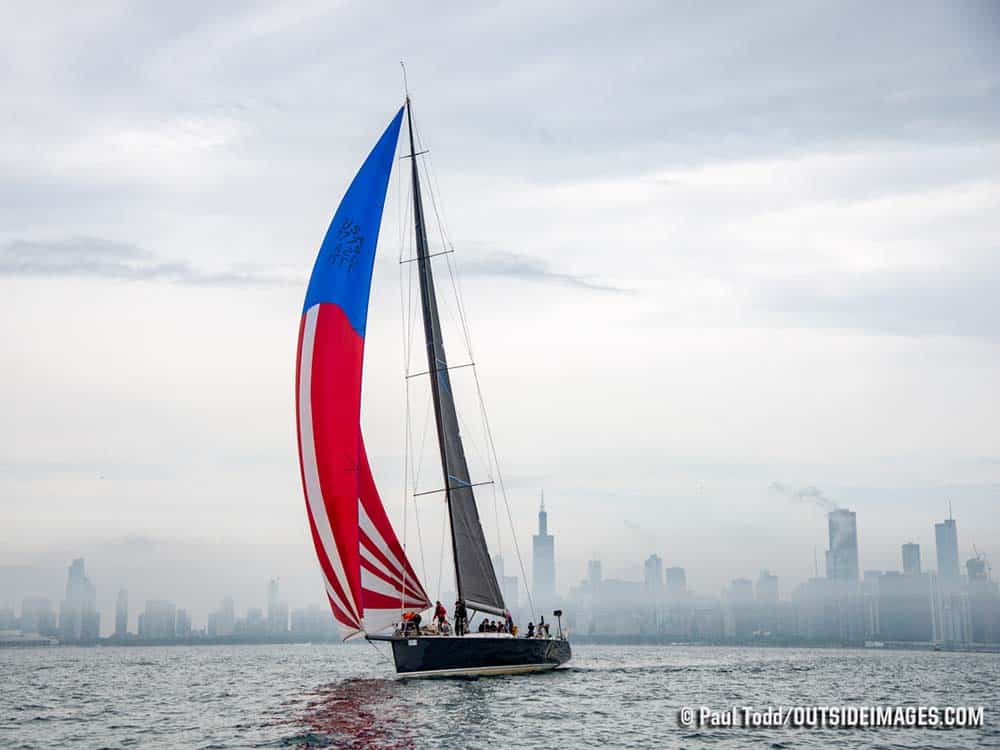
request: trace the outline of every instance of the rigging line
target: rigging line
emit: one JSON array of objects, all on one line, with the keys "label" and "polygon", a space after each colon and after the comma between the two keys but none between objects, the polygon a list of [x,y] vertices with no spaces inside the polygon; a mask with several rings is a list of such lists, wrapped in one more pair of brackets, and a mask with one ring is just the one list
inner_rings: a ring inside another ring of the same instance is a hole
[{"label": "rigging line", "polygon": [[440,212],[436,197],[435,182],[432,173],[429,159],[425,161],[425,172],[427,176],[432,208],[436,221],[441,242],[443,247],[448,251],[449,243],[442,218],[443,208]]},{"label": "rigging line", "polygon": [[[409,394],[404,381],[405,399],[404,414],[403,437],[404,447],[403,454],[403,479],[402,483],[403,495],[403,505],[402,509],[403,517],[403,535],[402,546],[405,558],[407,546],[407,532],[408,498],[407,486],[409,455],[408,443],[409,419],[409,412],[410,408],[409,399]],[[400,606],[403,607],[403,599],[405,588],[405,578],[406,572],[404,563],[404,584],[401,591],[401,597]]]},{"label": "rigging line", "polygon": [[[477,372],[473,364],[473,369],[484,430],[484,441],[489,449],[499,478],[520,568],[525,581],[525,588],[528,589],[526,575],[513,526],[513,522],[493,442]],[[439,209],[437,197],[440,191],[432,159],[429,154],[424,161],[432,207],[445,251],[441,254],[454,253],[454,246],[447,231],[443,217],[443,204]],[[460,323],[469,360],[474,363],[470,328],[456,268],[457,260],[454,266],[449,256],[446,260],[454,294]],[[502,556],[502,548],[496,487],[493,492],[497,553]],[[459,419],[477,454],[481,455],[476,441],[459,413]],[[492,480],[493,466],[486,460],[487,472]],[[529,593],[529,604],[534,618],[534,607]]]},{"label": "rigging line", "polygon": [[[467,352],[472,360],[471,334],[468,323],[468,319],[465,313],[464,302],[460,287],[459,276],[457,272],[457,260],[454,268],[449,257],[448,262],[449,274],[457,303],[461,324],[466,343]],[[477,393],[484,434],[484,442],[489,448],[490,440],[487,434],[487,417],[485,405],[479,386],[478,375],[476,372]],[[495,518],[495,525],[497,541],[497,553],[502,555],[502,546],[496,489],[494,486],[493,495]],[[488,472],[491,479],[493,478],[493,465],[487,460]],[[473,438],[473,444],[478,453],[478,446]],[[472,439],[472,431],[466,432]],[[495,470],[499,471],[498,464]]]},{"label": "rigging line", "polygon": [[484,420],[491,450],[496,467],[497,476],[507,513],[516,555],[525,585],[529,606],[533,620],[535,616],[535,611],[530,589],[527,584],[526,572],[523,559],[520,552],[520,546],[518,542],[505,485],[502,476],[490,425],[488,419],[479,379],[475,368],[473,368],[476,386],[480,401],[483,405]]},{"label": "rigging line", "polygon": [[[461,327],[469,359],[474,361],[472,355],[471,334],[457,271],[457,258],[454,266],[448,257],[447,264]],[[425,171],[428,177],[432,205],[439,228],[444,246],[454,253],[454,247],[447,234],[443,217],[443,207],[439,210],[435,194],[437,188],[435,175],[428,157]],[[495,486],[492,491],[494,510],[496,545],[496,553],[502,556],[503,550],[500,528],[498,501]],[[472,442],[474,449],[480,460],[482,459],[478,444],[459,412],[459,418],[467,435]],[[486,435],[486,421],[485,406],[480,392],[479,401],[481,417],[484,427],[484,442],[488,447],[489,441]],[[493,463],[486,459],[487,475],[493,479]]]},{"label": "rigging line", "polygon": [[[406,303],[403,312],[403,326],[404,364],[405,372],[409,373],[410,369],[412,346],[412,327],[410,323],[413,315],[412,310],[413,306],[412,295],[412,274],[405,272],[401,264],[399,275],[401,288],[400,293],[402,297],[405,284]],[[408,202],[406,207],[402,212],[401,222],[402,226],[400,240],[400,264],[402,259],[410,254],[410,245],[407,241],[407,237],[403,234],[410,217]],[[409,243],[412,243],[412,238],[409,238]]]},{"label": "rigging line", "polygon": [[492,488],[492,494],[494,510],[494,519],[497,547],[497,554],[503,559],[503,550],[500,530],[500,526],[497,495],[495,482]]},{"label": "rigging line", "polygon": [[444,560],[446,536],[446,522],[448,514],[446,509],[442,514],[442,520],[440,536],[441,542],[441,550],[439,556],[439,567],[437,585],[437,599],[441,601],[441,591],[443,575]]},{"label": "rigging line", "polygon": [[461,287],[457,270],[457,259],[454,266],[449,256],[446,260],[454,294],[457,304],[462,331],[465,340],[466,350],[469,357],[470,361],[475,361],[472,351],[472,344],[470,328],[465,310],[464,299],[461,291]]},{"label": "rigging line", "polygon": [[419,482],[420,475],[422,471],[427,436],[430,422],[429,415],[431,404],[431,395],[429,391],[428,398],[427,407],[425,411],[424,424],[424,428],[420,451],[416,465],[416,472],[413,481],[413,492],[416,493]]},{"label": "rigging line", "polygon": [[[404,378],[404,421],[402,426],[403,430],[403,479],[402,483],[403,493],[403,536],[402,545],[404,556],[406,556],[407,540],[407,526],[406,522],[408,506],[408,498],[407,485],[409,452],[407,445],[407,434],[409,422],[409,391],[406,380]],[[406,308],[403,289],[402,270],[400,276],[399,296],[400,300],[402,333],[403,337],[401,344],[403,348],[404,368],[406,357],[406,346],[405,333],[406,325],[405,316]],[[402,609],[405,601],[406,567],[404,559],[403,582],[400,593],[400,609]],[[399,248],[402,256],[402,241]]]},{"label": "rigging line", "polygon": [[440,198],[442,194],[437,179],[435,170],[430,156],[425,160],[429,189],[431,193],[432,204],[438,221],[439,229],[444,246],[453,248],[452,241],[448,232],[446,218],[444,215],[444,210],[443,199],[439,210],[435,198],[435,194]]},{"label": "rigging line", "polygon": [[[403,539],[402,546],[405,559],[408,543],[409,492],[407,490],[408,479],[411,472],[412,450],[411,404],[408,381],[404,379],[403,470],[403,479],[402,483],[403,497],[402,511],[403,517]],[[409,371],[409,343],[407,338],[408,300],[408,290],[404,291],[403,269],[401,265],[399,276],[403,358],[405,371]],[[399,201],[398,214],[400,219],[398,228],[399,244],[399,255],[402,259],[407,248],[405,228],[409,211],[405,209],[402,170],[397,170],[397,196]],[[407,569],[404,563],[403,578],[403,585],[400,592],[400,609],[404,609]],[[422,569],[426,580],[426,565]]]},{"label": "rigging line", "polygon": [[[416,493],[415,492],[414,497],[426,496],[433,494],[447,493],[451,489],[460,489],[464,487],[470,488],[484,485],[493,484],[493,481],[483,481],[485,482],[469,483],[463,483],[460,487],[444,488]],[[449,477],[449,479],[461,481],[454,477]]]},{"label": "rigging line", "polygon": [[[436,188],[436,177],[432,171],[429,150],[424,151],[429,155],[423,161],[424,171],[427,181],[432,208],[438,228],[442,244],[445,248],[444,252],[433,253],[430,257],[454,253],[454,248],[447,234],[443,218],[443,208],[439,209],[436,194],[440,190]],[[456,305],[459,321],[466,343],[466,351],[471,353],[470,338],[468,332],[468,327],[464,319],[464,312],[460,295],[456,292]],[[415,138],[419,148],[423,148],[424,145],[420,139],[419,127],[414,123]],[[450,321],[453,312],[449,306],[445,306],[443,311]],[[452,273],[449,258],[449,273]],[[454,277],[452,283],[455,287]]]},{"label": "rigging line", "polygon": [[[421,564],[424,580],[428,580],[425,550],[422,540],[422,536],[419,518],[418,504],[414,498],[413,507],[417,530],[418,544],[421,560]],[[428,403],[424,421],[424,433],[422,441],[419,463],[415,472],[413,488],[415,493],[419,480],[420,469],[423,461],[424,447],[426,442],[427,428],[429,421],[430,399],[430,394],[428,394]],[[408,389],[409,381],[406,381]]]},{"label": "rigging line", "polygon": [[[432,164],[429,158],[425,162],[425,172],[427,176],[432,208],[438,227],[444,251],[434,255],[451,254],[455,252],[454,246],[447,232],[443,215],[443,205],[439,208],[436,193],[440,192],[437,186],[436,176],[432,169]],[[449,257],[448,265],[456,300],[456,305],[458,309],[458,315],[464,338],[469,359],[474,359],[471,355],[471,338],[464,308],[464,303],[459,286],[456,280],[456,275]]]},{"label": "rigging line", "polygon": [[[455,251],[449,249],[442,251],[438,252],[429,254],[426,259],[428,259],[442,255],[449,254]],[[412,257],[410,258],[402,259],[399,261],[401,265],[402,264],[415,262],[419,262],[420,258],[416,257]]]},{"label": "rigging line", "polygon": [[461,427],[465,434],[467,443],[471,443],[475,458],[481,465],[485,467],[487,478],[492,482],[493,478],[490,464],[486,457],[488,453],[481,451],[478,442],[475,438],[473,431],[469,429],[467,424],[464,419],[460,410],[456,408],[455,412]]},{"label": "rigging line", "polygon": [[427,580],[427,569],[420,522],[419,517],[419,505],[417,502],[413,502],[414,515],[416,524],[418,545],[421,557],[421,565],[424,577],[424,580]]},{"label": "rigging line", "polygon": [[[446,367],[435,368],[434,372],[442,372],[450,370],[461,369],[474,366],[475,363],[471,362],[458,365],[450,365]],[[430,374],[432,370],[427,370],[416,373],[408,374],[406,379],[410,379]]]},{"label": "rigging line", "polygon": [[369,640],[366,637],[366,641],[371,644],[371,645],[375,650],[378,655],[382,658],[386,660],[390,663],[394,663],[388,656],[378,649],[373,641]]}]

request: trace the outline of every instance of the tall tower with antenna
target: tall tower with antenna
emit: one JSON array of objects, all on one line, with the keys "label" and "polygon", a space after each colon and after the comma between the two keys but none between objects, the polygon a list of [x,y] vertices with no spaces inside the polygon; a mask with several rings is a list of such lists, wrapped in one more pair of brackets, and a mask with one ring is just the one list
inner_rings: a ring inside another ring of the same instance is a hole
[{"label": "tall tower with antenna", "polygon": [[554,549],[554,536],[548,533],[548,515],[545,509],[544,494],[542,491],[538,516],[538,533],[533,536],[532,575],[532,595],[534,604],[540,614],[547,614],[556,605]]},{"label": "tall tower with antenna", "polygon": [[942,522],[935,524],[935,534],[937,565],[939,577],[950,580],[957,580],[961,577],[957,536],[957,526],[952,514],[951,505],[949,501],[949,518]]}]

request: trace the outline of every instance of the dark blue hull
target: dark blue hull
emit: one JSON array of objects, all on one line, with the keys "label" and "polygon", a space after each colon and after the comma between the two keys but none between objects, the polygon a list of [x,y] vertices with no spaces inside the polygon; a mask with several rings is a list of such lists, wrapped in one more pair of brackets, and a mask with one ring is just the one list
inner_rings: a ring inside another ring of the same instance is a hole
[{"label": "dark blue hull", "polygon": [[568,640],[462,636],[437,636],[401,637],[391,639],[397,673],[401,676],[424,677],[505,674],[514,674],[550,670],[568,661],[571,657],[571,649]]}]

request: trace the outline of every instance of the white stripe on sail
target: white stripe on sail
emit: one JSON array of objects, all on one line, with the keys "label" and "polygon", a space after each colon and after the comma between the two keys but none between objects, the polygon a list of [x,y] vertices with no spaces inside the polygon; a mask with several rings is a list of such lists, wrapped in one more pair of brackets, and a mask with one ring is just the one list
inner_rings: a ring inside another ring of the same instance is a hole
[{"label": "white stripe on sail", "polygon": [[359,503],[359,522],[361,530],[366,534],[378,550],[394,565],[401,576],[404,569],[402,564],[392,552],[383,538],[365,511],[363,504]]},{"label": "white stripe on sail", "polygon": [[319,303],[307,310],[303,331],[299,389],[299,414],[302,461],[308,507],[327,557],[341,587],[349,601],[342,607],[344,612],[353,616],[356,622],[361,621],[351,592],[327,514],[320,484],[313,430],[311,388],[313,351],[319,310]]},{"label": "white stripe on sail", "polygon": [[361,557],[370,564],[384,574],[392,579],[397,586],[402,587],[402,582],[400,572],[396,571],[390,571],[363,543],[360,547]]},{"label": "white stripe on sail", "polygon": [[[349,612],[348,608],[344,606],[343,601],[334,588],[324,575],[324,582],[326,591],[328,595],[337,607],[343,612]],[[335,613],[335,618],[344,628],[353,630],[358,627],[358,621],[354,620],[347,622],[340,620]]]},{"label": "white stripe on sail", "polygon": [[[380,594],[393,598],[399,599],[402,593],[399,588],[393,586],[362,566],[361,575],[362,588]],[[409,597],[414,600],[417,597]]]},{"label": "white stripe on sail", "polygon": [[363,622],[363,626],[366,632],[373,633],[380,631],[401,620],[401,610],[397,609],[366,609]]}]

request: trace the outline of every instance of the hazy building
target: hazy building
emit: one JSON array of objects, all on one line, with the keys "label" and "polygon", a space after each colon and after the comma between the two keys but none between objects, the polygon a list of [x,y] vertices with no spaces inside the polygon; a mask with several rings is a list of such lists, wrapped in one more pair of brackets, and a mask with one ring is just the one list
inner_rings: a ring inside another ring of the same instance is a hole
[{"label": "hazy building", "polygon": [[84,559],[78,558],[71,563],[68,570],[65,598],[60,607],[59,632],[62,639],[68,641],[91,641],[99,638],[99,614],[96,608],[96,589],[85,574]]},{"label": "hazy building", "polygon": [[313,605],[304,609],[296,609],[291,612],[291,633],[297,637],[326,638],[340,638],[336,623],[328,606]]},{"label": "hazy building", "polygon": [[779,596],[778,581],[778,577],[766,570],[762,570],[758,579],[756,587],[756,601],[763,603],[773,603],[778,601]]},{"label": "hazy building", "polygon": [[912,641],[927,642],[933,640],[933,604],[931,580],[929,576],[889,572],[882,575],[877,581],[878,619],[877,634],[880,640],[891,641]]},{"label": "hazy building", "polygon": [[752,606],[754,602],[753,583],[748,579],[733,579],[726,591],[724,605],[722,612],[723,620],[723,634],[726,638],[742,640],[750,638],[755,626],[755,613]]},{"label": "hazy building", "polygon": [[728,602],[734,604],[749,604],[753,602],[753,583],[748,579],[741,578],[732,580],[726,596]]},{"label": "hazy building", "polygon": [[968,594],[971,642],[980,643],[1000,643],[1000,595],[997,584],[991,580],[989,566],[983,558],[978,556],[967,561],[966,566],[968,577]]},{"label": "hazy building", "polygon": [[12,631],[16,629],[17,621],[14,610],[12,606],[0,606],[0,631]]},{"label": "hazy building", "polygon": [[961,575],[960,571],[956,521],[952,517],[942,522],[935,524],[935,537],[938,574],[942,579],[951,580],[959,579]]},{"label": "hazy building", "polygon": [[188,613],[185,609],[177,609],[176,613],[174,634],[176,638],[183,639],[189,639],[192,634],[192,628],[191,619]]},{"label": "hazy building", "polygon": [[686,573],[684,568],[680,567],[669,567],[665,572],[667,593],[675,595],[686,593],[687,588],[686,583]]},{"label": "hazy building", "polygon": [[587,564],[587,582],[589,585],[592,593],[596,593],[600,588],[602,580],[602,565],[600,560],[589,560]]},{"label": "hazy building", "polygon": [[23,599],[21,607],[20,628],[23,633],[30,634],[37,634],[50,637],[58,634],[57,617],[50,600],[46,598],[32,596]]},{"label": "hazy building", "polygon": [[662,560],[657,554],[651,554],[644,563],[644,582],[647,589],[652,592],[658,592],[663,586],[663,565]]},{"label": "hazy building", "polygon": [[161,600],[148,600],[140,617],[139,637],[143,639],[171,639],[175,637],[176,631],[177,608],[172,602]]},{"label": "hazy building", "polygon": [[220,604],[220,609],[216,612],[209,615],[208,630],[208,634],[213,637],[223,637],[232,636],[235,631],[236,620],[234,603],[232,597],[225,597]]},{"label": "hazy building", "polygon": [[985,560],[977,557],[969,559],[966,564],[967,574],[970,585],[980,581],[988,581],[989,577],[987,571],[987,566]]},{"label": "hazy building", "polygon": [[538,533],[533,536],[532,577],[532,593],[535,606],[541,611],[545,611],[556,603],[556,594],[554,552],[554,537],[548,533],[547,524],[547,514],[542,496],[538,518]]},{"label": "hazy building", "polygon": [[911,542],[902,545],[902,553],[903,573],[906,575],[921,575],[921,565],[920,548],[919,544]]},{"label": "hazy building", "polygon": [[643,583],[613,579],[602,579],[600,596],[593,608],[589,632],[613,635],[640,635],[643,631],[643,624],[646,614],[643,606],[648,597]]},{"label": "hazy building", "polygon": [[846,509],[836,509],[828,514],[829,548],[826,555],[827,578],[844,581],[857,581],[859,577],[859,560],[856,521],[856,514]]},{"label": "hazy building", "polygon": [[278,579],[273,579],[268,583],[267,594],[267,632],[271,635],[286,635],[288,631],[288,604],[280,600],[279,583]]},{"label": "hazy building", "polygon": [[857,645],[863,642],[867,633],[871,631],[869,612],[866,599],[869,595],[861,593],[856,583],[841,581],[830,578],[813,578],[800,585],[793,591],[792,599],[795,610],[795,634],[806,640]]},{"label": "hazy building", "polygon": [[128,593],[126,589],[122,589],[118,592],[116,601],[115,622],[114,637],[119,638],[125,638],[128,633]]},{"label": "hazy building", "polygon": [[505,575],[505,568],[504,559],[501,553],[493,556],[492,561],[495,574],[507,609],[513,613],[516,611],[519,605],[519,579],[515,576],[509,576]]},{"label": "hazy building", "polygon": [[248,608],[245,620],[237,623],[236,632],[244,635],[261,636],[266,634],[267,630],[267,623],[264,617],[263,609],[258,608]]}]

